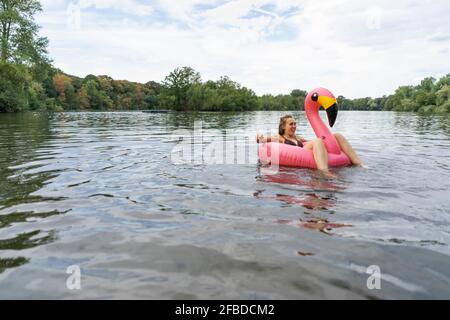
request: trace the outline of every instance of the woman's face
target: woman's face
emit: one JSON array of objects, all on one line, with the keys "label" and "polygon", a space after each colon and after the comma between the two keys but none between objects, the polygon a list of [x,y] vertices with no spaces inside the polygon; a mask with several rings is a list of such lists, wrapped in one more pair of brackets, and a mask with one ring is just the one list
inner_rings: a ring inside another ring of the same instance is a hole
[{"label": "woman's face", "polygon": [[289,135],[294,135],[296,131],[296,122],[294,118],[290,118],[286,120],[285,128],[285,133]]}]

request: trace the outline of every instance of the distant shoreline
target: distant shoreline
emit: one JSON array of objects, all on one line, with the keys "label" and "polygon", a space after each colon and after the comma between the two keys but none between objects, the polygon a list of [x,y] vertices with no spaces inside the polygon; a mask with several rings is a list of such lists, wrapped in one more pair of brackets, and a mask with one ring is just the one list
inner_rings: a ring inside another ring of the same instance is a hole
[{"label": "distant shoreline", "polygon": [[[293,90],[290,94],[273,96],[269,95],[257,96],[252,90],[242,86],[225,76],[216,81],[202,81],[199,73],[189,67],[177,68],[161,83],[150,81],[144,84],[122,80],[115,80],[110,77],[89,75],[83,79],[63,73],[62,71],[51,67],[46,71],[47,77],[39,83],[35,80],[30,81],[32,70],[24,67],[8,63],[0,63],[1,86],[12,92],[6,94],[6,98],[0,97],[0,113],[5,112],[36,111],[40,110],[60,112],[67,111],[131,111],[150,112],[155,109],[160,110],[210,112],[275,111],[303,110],[306,91],[298,89]],[[348,99],[342,96],[337,96],[339,111],[396,111],[430,113],[450,113],[450,73],[440,79],[426,78],[417,86],[403,86],[398,88],[394,94],[377,98],[368,97],[355,99]],[[22,80],[23,91],[17,91],[17,84]],[[19,73],[24,74],[17,79]],[[36,87],[38,92],[32,92]]]}]

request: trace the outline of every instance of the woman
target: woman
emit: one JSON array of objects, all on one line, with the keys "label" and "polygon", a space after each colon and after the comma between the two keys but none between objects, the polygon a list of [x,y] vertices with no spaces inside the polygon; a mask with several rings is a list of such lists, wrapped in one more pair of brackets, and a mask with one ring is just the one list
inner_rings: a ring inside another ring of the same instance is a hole
[{"label": "woman", "polygon": [[[272,142],[277,142],[305,148],[312,151],[316,162],[317,168],[328,175],[332,175],[329,173],[328,160],[328,153],[324,142],[322,139],[318,138],[312,141],[308,141],[302,137],[296,135],[296,121],[291,115],[287,115],[280,118],[279,128],[279,132],[278,136],[270,137],[265,137],[259,134],[257,136],[257,143]],[[341,134],[338,133],[334,135],[342,151],[348,156],[352,163],[352,164],[364,167],[362,162],[345,137]]]}]

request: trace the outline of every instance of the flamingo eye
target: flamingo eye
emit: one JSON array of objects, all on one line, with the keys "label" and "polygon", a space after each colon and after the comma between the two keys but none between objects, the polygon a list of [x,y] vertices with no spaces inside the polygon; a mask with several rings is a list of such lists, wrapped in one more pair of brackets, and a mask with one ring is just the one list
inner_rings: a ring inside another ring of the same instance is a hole
[{"label": "flamingo eye", "polygon": [[317,102],[319,97],[318,93],[313,93],[313,94],[311,98],[313,101]]}]

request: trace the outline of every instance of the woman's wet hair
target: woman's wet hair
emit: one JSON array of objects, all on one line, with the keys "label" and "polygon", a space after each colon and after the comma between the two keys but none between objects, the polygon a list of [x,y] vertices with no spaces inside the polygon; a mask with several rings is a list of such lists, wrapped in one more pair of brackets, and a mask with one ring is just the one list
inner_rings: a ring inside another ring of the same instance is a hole
[{"label": "woman's wet hair", "polygon": [[283,136],[285,133],[285,129],[284,129],[287,120],[293,118],[293,116],[291,115],[286,115],[280,118],[279,129],[279,135]]}]

